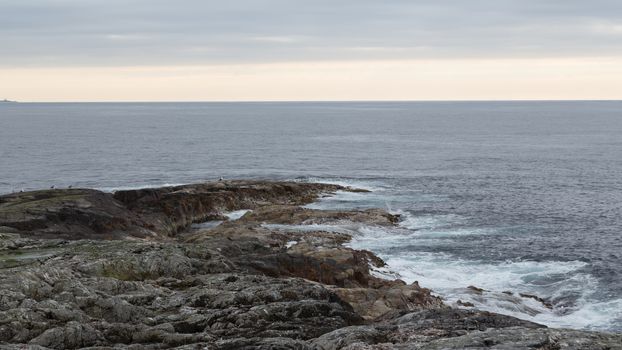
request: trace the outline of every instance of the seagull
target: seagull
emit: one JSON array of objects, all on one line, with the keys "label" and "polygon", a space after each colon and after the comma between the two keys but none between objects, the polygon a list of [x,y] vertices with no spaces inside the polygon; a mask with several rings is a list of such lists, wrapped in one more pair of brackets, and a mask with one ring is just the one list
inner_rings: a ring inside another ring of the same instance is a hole
[{"label": "seagull", "polygon": [[219,181],[223,181],[224,179],[225,178],[221,177],[220,176]]},{"label": "seagull", "polygon": [[53,185],[49,188],[51,189],[55,189],[55,186]]}]

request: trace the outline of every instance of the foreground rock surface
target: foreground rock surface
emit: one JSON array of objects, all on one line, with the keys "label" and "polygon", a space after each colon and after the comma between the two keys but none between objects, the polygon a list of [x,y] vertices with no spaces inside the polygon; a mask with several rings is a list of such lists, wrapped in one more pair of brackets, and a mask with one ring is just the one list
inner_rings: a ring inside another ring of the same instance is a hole
[{"label": "foreground rock surface", "polygon": [[[51,190],[0,196],[0,349],[322,349],[454,349],[471,348],[512,349],[622,349],[622,335],[553,329],[511,317],[474,310],[454,310],[416,283],[409,285],[399,280],[390,281],[375,277],[371,271],[385,264],[372,253],[344,247],[351,237],[347,234],[314,230],[310,225],[349,221],[381,226],[395,225],[399,218],[381,210],[351,211],[320,211],[300,207],[325,194],[348,189],[333,185],[251,181],[237,181],[120,192],[109,194],[92,190]],[[227,212],[244,209],[252,210],[237,220],[227,220]],[[216,226],[192,228],[190,224],[210,220],[224,221]]]}]

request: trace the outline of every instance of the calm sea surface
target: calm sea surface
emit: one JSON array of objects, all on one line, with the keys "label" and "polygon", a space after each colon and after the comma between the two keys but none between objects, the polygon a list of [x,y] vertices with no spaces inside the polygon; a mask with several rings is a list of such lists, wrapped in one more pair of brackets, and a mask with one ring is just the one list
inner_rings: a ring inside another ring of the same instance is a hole
[{"label": "calm sea surface", "polygon": [[[371,194],[341,194],[312,205],[319,208],[353,208],[382,207],[404,216],[399,228],[391,230],[357,226],[325,227],[330,230],[345,230],[355,235],[352,245],[373,250],[389,263],[389,269],[378,273],[395,274],[410,282],[417,280],[444,297],[451,304],[459,300],[473,302],[477,307],[513,315],[556,326],[622,331],[622,102],[532,102],[396,103],[264,103],[0,104],[0,193],[57,186],[93,187],[105,190],[186,183],[218,178],[260,178],[334,182],[373,189]],[[554,304],[552,311],[532,299],[516,301],[502,291],[535,294]],[[486,299],[469,292],[469,284],[488,290]]]}]

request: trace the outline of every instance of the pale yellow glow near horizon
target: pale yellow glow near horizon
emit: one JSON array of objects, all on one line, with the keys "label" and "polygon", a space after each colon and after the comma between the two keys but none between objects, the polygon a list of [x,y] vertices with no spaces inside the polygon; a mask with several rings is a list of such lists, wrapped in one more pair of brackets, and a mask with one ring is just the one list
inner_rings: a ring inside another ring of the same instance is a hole
[{"label": "pale yellow glow near horizon", "polygon": [[25,101],[58,102],[63,101],[234,101],[371,100],[555,100],[578,99],[622,99],[622,57],[602,58],[496,59],[336,61],[283,63],[188,66],[96,67],[64,68],[0,68],[0,99],[4,98]]}]

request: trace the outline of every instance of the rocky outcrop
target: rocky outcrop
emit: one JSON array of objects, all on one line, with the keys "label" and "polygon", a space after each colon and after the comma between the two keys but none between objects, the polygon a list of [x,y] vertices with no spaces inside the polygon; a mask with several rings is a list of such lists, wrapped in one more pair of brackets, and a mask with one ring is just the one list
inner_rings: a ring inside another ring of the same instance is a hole
[{"label": "rocky outcrop", "polygon": [[[384,266],[384,262],[372,253],[343,246],[352,238],[348,232],[319,231],[320,226],[346,222],[384,227],[394,226],[400,218],[381,210],[323,211],[299,207],[330,191],[351,190],[332,185],[236,181],[120,192],[109,194],[91,190],[51,190],[0,196],[0,348],[5,349],[167,349],[460,349],[466,347],[484,348],[565,349],[617,349],[622,342],[619,335],[548,329],[540,325],[510,317],[474,310],[459,310],[448,307],[429,290],[418,285],[375,277],[373,270]],[[207,229],[193,229],[189,224],[215,218],[223,223]],[[252,209],[238,220],[229,220],[226,211]],[[486,294],[474,288],[474,293]]]},{"label": "rocky outcrop", "polygon": [[341,349],[345,350],[364,349],[384,350],[413,349],[437,350],[446,349],[531,349],[535,350],[564,349],[572,350],[589,349],[622,349],[622,335],[616,335],[585,331],[550,329],[540,325],[511,317],[485,312],[447,309],[436,309],[412,313],[387,321],[371,325],[347,327],[326,334],[311,341],[316,349],[327,350]]},{"label": "rocky outcrop", "polygon": [[319,194],[347,189],[336,185],[288,182],[242,181],[221,181],[212,183],[137,190],[119,191],[112,194],[90,189],[58,189],[17,193],[0,196],[0,227],[17,230],[20,234],[48,238],[79,239],[115,239],[131,237],[144,238],[158,238],[172,236],[194,223],[208,220],[219,216],[221,212],[242,209],[251,209],[269,204],[298,205],[309,203],[316,199]]},{"label": "rocky outcrop", "polygon": [[399,222],[399,215],[394,215],[380,209],[370,209],[358,211],[318,210],[289,205],[290,206],[281,205],[279,206],[264,206],[244,216],[241,220],[246,222],[279,224],[284,225],[307,225],[345,222],[353,222],[371,225],[390,226]]},{"label": "rocky outcrop", "polygon": [[140,344],[148,348],[208,342],[225,337],[254,337],[261,338],[280,337],[307,340],[342,327],[363,323],[362,318],[334,292],[320,284],[298,278],[279,278],[247,273],[233,261],[219,252],[218,245],[128,242],[75,242],[68,245],[66,250],[46,259],[17,269],[0,270],[0,288],[3,292],[0,302],[0,342],[34,344],[57,349],[76,348],[95,345]]},{"label": "rocky outcrop", "polygon": [[154,232],[144,229],[147,223],[126,208],[109,194],[94,190],[84,189],[64,189],[27,192],[0,196],[0,225],[14,230],[19,233],[33,237],[50,238],[79,239],[91,238],[112,239],[130,236],[142,237],[155,236]]},{"label": "rocky outcrop", "polygon": [[403,315],[396,315],[391,319],[371,325],[348,327],[326,334],[314,340],[313,344],[322,350],[343,349],[355,349],[359,346],[364,346],[371,349],[385,349],[418,348],[440,339],[460,337],[471,332],[481,332],[490,329],[498,329],[510,327],[521,327],[525,329],[538,329],[544,326],[510,317],[486,312],[477,312],[444,308],[420,311]]}]

